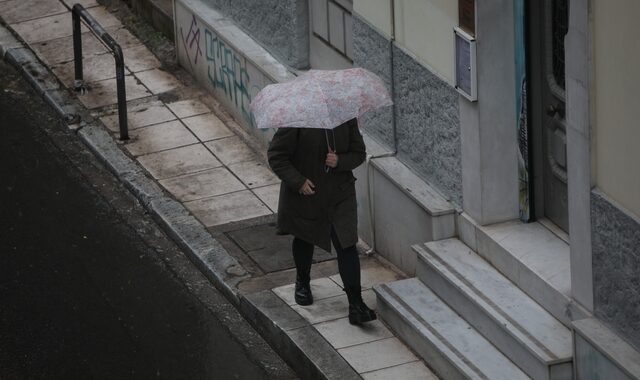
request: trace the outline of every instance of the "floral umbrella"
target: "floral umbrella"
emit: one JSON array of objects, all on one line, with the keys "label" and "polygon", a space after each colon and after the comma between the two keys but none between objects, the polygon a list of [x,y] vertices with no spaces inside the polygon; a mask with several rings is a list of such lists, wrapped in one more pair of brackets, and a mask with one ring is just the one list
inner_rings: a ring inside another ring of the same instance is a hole
[{"label": "floral umbrella", "polygon": [[332,129],[351,119],[359,117],[366,112],[393,104],[382,80],[370,71],[360,68],[343,70],[311,70],[295,79],[286,83],[268,85],[259,92],[253,100],[250,107],[258,128],[280,128],[284,127]]}]

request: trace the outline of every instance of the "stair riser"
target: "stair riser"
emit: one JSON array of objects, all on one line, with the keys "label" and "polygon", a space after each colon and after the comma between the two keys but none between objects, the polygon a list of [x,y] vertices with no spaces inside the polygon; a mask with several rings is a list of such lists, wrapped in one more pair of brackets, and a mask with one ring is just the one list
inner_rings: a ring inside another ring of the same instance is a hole
[{"label": "stair riser", "polygon": [[480,229],[476,229],[477,243],[477,253],[491,264],[499,271],[544,308],[568,328],[571,328],[571,321],[581,319],[589,317],[583,310],[575,305],[570,298],[563,294],[537,275],[533,270],[525,265],[504,248],[497,242]]},{"label": "stair riser", "polygon": [[416,276],[427,286],[442,299],[463,318],[504,354],[530,376],[536,379],[549,380],[548,369],[533,356],[512,337],[481,308],[473,300],[468,298],[429,264],[423,260],[419,258]]},{"label": "stair riser", "polygon": [[567,371],[557,371],[553,368],[559,365],[566,366],[566,363],[549,365],[539,358],[514,336],[509,333],[499,321],[495,319],[481,306],[477,303],[473,297],[464,292],[426,258],[419,253],[416,276],[479,332],[513,362],[532,378],[550,380],[568,380],[572,378],[564,375],[558,377],[551,375],[556,373],[563,374]]},{"label": "stair riser", "polygon": [[395,334],[427,363],[430,368],[442,379],[463,380],[470,379],[450,362],[429,340],[423,338],[421,334],[410,326],[404,318],[390,305],[386,302],[385,298],[378,295],[376,310],[380,317]]}]

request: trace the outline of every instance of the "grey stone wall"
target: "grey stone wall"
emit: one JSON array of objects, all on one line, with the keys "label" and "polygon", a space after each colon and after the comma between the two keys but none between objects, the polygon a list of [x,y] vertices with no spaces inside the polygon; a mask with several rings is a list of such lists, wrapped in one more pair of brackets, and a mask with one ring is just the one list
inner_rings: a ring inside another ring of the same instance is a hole
[{"label": "grey stone wall", "polygon": [[[391,57],[390,40],[378,32],[356,14],[353,14],[353,22],[354,66],[365,68],[378,75],[385,83],[389,91],[391,91]],[[359,121],[361,125],[369,134],[390,150],[394,147],[392,125],[392,107],[387,108],[365,114]]]},{"label": "grey stone wall", "polygon": [[393,76],[395,81],[396,122],[399,158],[453,202],[462,205],[462,178],[460,128],[458,102],[458,94],[453,87],[432,73],[408,54],[394,46],[393,52],[394,58]]},{"label": "grey stone wall", "polygon": [[592,254],[594,286],[594,312],[597,317],[614,329],[630,343],[640,350],[640,221],[618,208],[601,193],[594,190],[591,195],[592,249]]},{"label": "grey stone wall", "polygon": [[[458,94],[453,87],[439,78],[408,54],[396,46],[389,48],[389,40],[355,14],[353,27],[354,39],[354,65],[366,68],[380,76],[391,90],[392,77],[394,81],[394,94],[398,151],[398,158],[452,201],[462,206],[462,187],[461,150]],[[361,119],[364,129],[380,142],[390,149],[394,147],[392,125],[392,110],[388,109],[366,115]],[[393,74],[392,72],[390,54],[393,54]]]},{"label": "grey stone wall", "polygon": [[234,20],[238,25],[266,48],[271,53],[284,63],[298,69],[309,68],[309,23],[308,0],[205,0],[224,15]]}]

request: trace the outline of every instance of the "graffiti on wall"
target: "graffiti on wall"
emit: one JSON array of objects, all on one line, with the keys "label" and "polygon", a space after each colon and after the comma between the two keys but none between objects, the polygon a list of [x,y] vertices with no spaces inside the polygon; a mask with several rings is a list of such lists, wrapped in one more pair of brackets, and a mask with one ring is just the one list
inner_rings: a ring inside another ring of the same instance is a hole
[{"label": "graffiti on wall", "polygon": [[[179,34],[178,47],[180,62],[217,95],[224,98],[227,104],[233,108],[236,114],[246,126],[257,130],[254,119],[249,107],[252,98],[261,88],[255,83],[263,83],[265,78],[260,78],[260,71],[251,65],[244,56],[239,53],[204,22],[193,13],[180,7],[176,7]],[[258,78],[252,78],[250,73],[254,73]]]},{"label": "graffiti on wall", "polygon": [[180,32],[184,48],[185,48],[189,63],[192,67],[198,63],[198,58],[202,56],[202,51],[200,46],[200,40],[201,32],[195,15],[192,15],[192,20],[190,25],[189,30],[186,36],[185,35],[182,27],[180,27]]},{"label": "graffiti on wall", "polygon": [[223,40],[213,32],[205,28],[205,50],[207,65],[207,71],[210,84],[216,89],[222,90],[225,95],[235,106],[241,113],[244,119],[253,127],[255,126],[249,106],[251,101],[251,95],[249,91],[250,78],[248,73],[246,59],[238,54]]}]

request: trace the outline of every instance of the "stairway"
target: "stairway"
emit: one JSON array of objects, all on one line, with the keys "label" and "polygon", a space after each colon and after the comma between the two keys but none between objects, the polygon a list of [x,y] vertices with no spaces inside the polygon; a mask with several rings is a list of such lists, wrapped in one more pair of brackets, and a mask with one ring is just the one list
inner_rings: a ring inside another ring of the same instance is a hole
[{"label": "stairway", "polygon": [[474,251],[458,239],[453,238],[412,246],[417,255],[416,277],[374,287],[378,300],[378,308],[382,319],[444,379],[572,379],[572,344],[571,331]]}]

